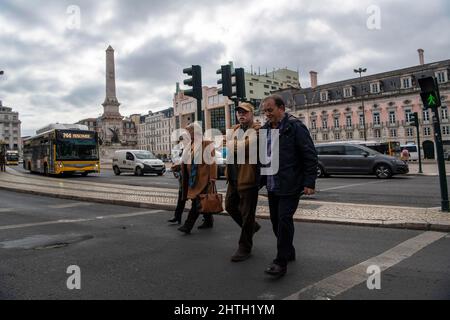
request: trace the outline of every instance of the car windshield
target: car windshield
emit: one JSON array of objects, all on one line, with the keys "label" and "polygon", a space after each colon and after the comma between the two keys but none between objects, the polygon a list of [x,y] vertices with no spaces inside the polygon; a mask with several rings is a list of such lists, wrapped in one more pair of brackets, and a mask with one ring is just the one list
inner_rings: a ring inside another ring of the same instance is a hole
[{"label": "car windshield", "polygon": [[135,153],[137,159],[143,160],[154,159],[158,159],[150,152],[137,152],[139,153]]}]

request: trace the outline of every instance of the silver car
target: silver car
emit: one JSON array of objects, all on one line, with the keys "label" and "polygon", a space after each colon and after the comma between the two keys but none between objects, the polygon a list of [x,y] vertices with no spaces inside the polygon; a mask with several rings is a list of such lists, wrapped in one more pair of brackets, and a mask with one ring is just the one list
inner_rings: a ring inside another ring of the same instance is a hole
[{"label": "silver car", "polygon": [[316,148],[319,160],[318,171],[318,177],[325,177],[333,174],[340,175],[374,175],[381,179],[387,179],[397,174],[405,174],[409,172],[409,168],[407,163],[394,157],[382,154],[376,151],[362,145],[347,143],[331,143],[327,144],[317,144]]}]

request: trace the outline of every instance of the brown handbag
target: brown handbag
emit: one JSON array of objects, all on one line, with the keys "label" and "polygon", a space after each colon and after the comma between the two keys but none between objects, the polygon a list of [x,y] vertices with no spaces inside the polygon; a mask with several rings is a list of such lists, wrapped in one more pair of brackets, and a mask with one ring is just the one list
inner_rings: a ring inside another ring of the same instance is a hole
[{"label": "brown handbag", "polygon": [[217,191],[216,186],[214,182],[211,182],[209,187],[208,188],[208,193],[199,195],[199,211],[202,213],[208,213],[212,214],[217,213],[221,213],[223,210],[222,201],[223,203],[223,198],[222,194],[217,193]]}]

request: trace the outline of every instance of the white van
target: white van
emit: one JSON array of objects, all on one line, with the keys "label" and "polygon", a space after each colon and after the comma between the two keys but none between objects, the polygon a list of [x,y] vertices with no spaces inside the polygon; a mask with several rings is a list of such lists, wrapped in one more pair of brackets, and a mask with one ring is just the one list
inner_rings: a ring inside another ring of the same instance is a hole
[{"label": "white van", "polygon": [[165,170],[165,164],[159,159],[154,156],[150,151],[142,150],[119,150],[121,151],[116,151],[113,160],[112,166],[115,174],[119,175],[123,172],[131,172],[136,175],[141,176],[147,173],[155,173],[160,176],[164,174]]},{"label": "white van", "polygon": [[418,149],[417,145],[413,144],[409,144],[405,145],[401,145],[400,147],[400,150],[407,149],[410,155],[409,160],[414,161],[418,161]]}]

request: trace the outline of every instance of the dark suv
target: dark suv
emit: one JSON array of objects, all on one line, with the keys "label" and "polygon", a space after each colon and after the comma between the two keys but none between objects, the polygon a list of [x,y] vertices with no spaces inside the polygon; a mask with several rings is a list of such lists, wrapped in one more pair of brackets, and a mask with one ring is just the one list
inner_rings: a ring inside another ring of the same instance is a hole
[{"label": "dark suv", "polygon": [[348,143],[330,143],[328,144],[317,144],[316,148],[319,160],[318,175],[320,177],[328,176],[332,174],[353,175],[375,175],[381,179],[391,178],[394,174],[405,174],[409,172],[409,168],[407,163],[394,157],[385,155],[361,145]]}]

